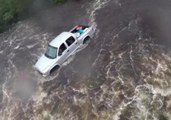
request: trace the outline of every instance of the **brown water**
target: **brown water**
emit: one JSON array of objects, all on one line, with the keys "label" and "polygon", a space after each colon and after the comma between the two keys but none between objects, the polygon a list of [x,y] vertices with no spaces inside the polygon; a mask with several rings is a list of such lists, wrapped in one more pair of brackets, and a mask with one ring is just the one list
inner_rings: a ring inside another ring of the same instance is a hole
[{"label": "brown water", "polygon": [[[128,1],[124,0],[93,0],[85,1],[70,1],[63,5],[46,10],[35,17],[18,23],[10,30],[0,35],[0,63],[1,69],[0,73],[1,79],[1,90],[0,118],[3,120],[28,120],[109,120],[170,120],[171,118],[171,54],[170,49],[171,45],[169,32],[171,28],[169,21],[171,17],[170,7],[171,3],[169,0],[144,0],[140,1],[136,0],[132,0]],[[46,48],[47,43],[62,31],[68,30],[77,24],[86,24],[96,22],[97,26],[95,35],[88,46],[69,59],[60,70],[55,72],[52,76],[45,78],[41,77],[34,69],[33,65]]]}]

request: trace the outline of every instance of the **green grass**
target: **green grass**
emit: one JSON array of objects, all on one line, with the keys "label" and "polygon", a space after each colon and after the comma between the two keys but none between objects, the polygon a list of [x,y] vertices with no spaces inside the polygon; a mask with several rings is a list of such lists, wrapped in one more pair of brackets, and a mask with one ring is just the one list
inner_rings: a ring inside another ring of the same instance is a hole
[{"label": "green grass", "polygon": [[[7,29],[11,24],[17,21],[18,21],[18,19],[22,16],[28,16],[28,12],[29,8],[35,0],[0,0],[0,33]],[[67,0],[47,0],[48,2],[52,2],[54,4],[60,4],[66,1]],[[44,0],[39,0],[42,1]]]},{"label": "green grass", "polygon": [[15,21],[17,21],[18,17],[25,12],[27,8],[28,8],[32,1],[33,0],[0,0],[0,32],[1,32],[6,29],[9,25]]},{"label": "green grass", "polygon": [[53,0],[51,1],[55,4],[60,4],[65,2],[67,0]]},{"label": "green grass", "polygon": [[168,117],[163,114],[160,114],[159,116],[159,120],[169,120]]}]

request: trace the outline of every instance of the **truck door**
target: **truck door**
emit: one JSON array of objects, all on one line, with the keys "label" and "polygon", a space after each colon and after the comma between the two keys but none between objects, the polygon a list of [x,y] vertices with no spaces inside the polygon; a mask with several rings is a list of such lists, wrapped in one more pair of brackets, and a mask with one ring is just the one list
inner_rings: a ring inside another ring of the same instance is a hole
[{"label": "truck door", "polygon": [[58,60],[58,64],[60,65],[66,60],[68,55],[67,52],[67,48],[65,44],[63,43],[62,43],[59,48],[57,55],[59,59]]},{"label": "truck door", "polygon": [[67,45],[68,46],[67,51],[69,54],[70,55],[77,49],[78,45],[77,39],[76,41],[75,38],[72,37],[72,36],[65,41]]}]

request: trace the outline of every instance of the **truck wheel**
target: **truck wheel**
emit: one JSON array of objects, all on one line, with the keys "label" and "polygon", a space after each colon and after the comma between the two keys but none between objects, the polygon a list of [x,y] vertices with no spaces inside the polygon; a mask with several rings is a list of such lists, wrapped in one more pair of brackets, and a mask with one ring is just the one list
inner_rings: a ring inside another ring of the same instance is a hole
[{"label": "truck wheel", "polygon": [[90,41],[90,37],[89,36],[87,37],[83,40],[83,44],[88,44]]},{"label": "truck wheel", "polygon": [[61,66],[57,65],[50,70],[50,75],[60,68],[60,67]]}]

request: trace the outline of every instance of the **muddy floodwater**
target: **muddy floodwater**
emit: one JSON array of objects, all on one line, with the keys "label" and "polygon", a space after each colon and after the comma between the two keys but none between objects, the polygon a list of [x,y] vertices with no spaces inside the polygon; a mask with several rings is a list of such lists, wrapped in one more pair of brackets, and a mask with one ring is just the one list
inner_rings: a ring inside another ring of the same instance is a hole
[{"label": "muddy floodwater", "polygon": [[[0,120],[171,120],[171,29],[171,0],[79,0],[71,0],[61,5],[48,8],[26,20],[20,21],[13,26],[10,30],[0,34]],[[74,26],[78,24],[91,24],[96,23],[96,31],[88,46],[84,46],[81,50],[67,60],[60,70],[56,71],[50,76],[44,78],[35,70],[34,65],[39,57],[44,53],[48,43],[61,32],[70,30]]]}]

